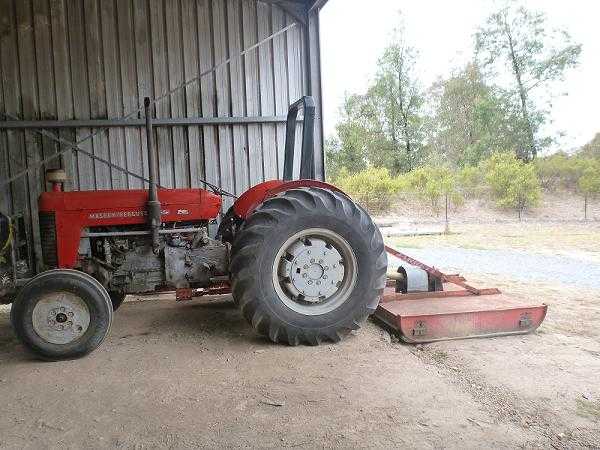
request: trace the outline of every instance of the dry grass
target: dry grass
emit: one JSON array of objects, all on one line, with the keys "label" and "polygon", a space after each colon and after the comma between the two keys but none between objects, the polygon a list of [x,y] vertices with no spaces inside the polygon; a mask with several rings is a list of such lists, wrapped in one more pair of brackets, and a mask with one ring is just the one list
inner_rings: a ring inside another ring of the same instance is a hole
[{"label": "dry grass", "polygon": [[389,238],[390,243],[399,247],[420,248],[435,246],[468,248],[469,249],[510,249],[532,251],[538,253],[547,253],[569,255],[584,253],[586,258],[593,260],[600,261],[600,224],[596,222],[590,223],[527,223],[467,224],[451,225],[451,233],[446,235],[395,237]]}]

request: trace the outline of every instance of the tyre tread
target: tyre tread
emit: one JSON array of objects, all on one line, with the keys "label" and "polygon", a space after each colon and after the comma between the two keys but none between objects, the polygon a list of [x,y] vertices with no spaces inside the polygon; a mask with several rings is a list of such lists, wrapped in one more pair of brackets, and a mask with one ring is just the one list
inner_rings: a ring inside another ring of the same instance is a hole
[{"label": "tyre tread", "polygon": [[[375,310],[386,281],[387,260],[382,236],[367,212],[343,194],[322,188],[312,188],[291,189],[267,200],[255,210],[240,229],[232,246],[231,275],[233,296],[243,315],[256,331],[277,343],[283,343],[293,346],[301,344],[318,345],[324,341],[339,342],[343,336],[359,328]],[[333,327],[328,327],[305,330],[284,322],[266,312],[261,303],[253,267],[256,262],[255,251],[268,240],[272,224],[278,224],[294,215],[316,209],[334,210],[337,215],[345,217],[346,221],[355,223],[362,234],[371,234],[368,244],[372,253],[376,254],[375,271],[370,288],[369,300],[363,303],[352,315]]]}]

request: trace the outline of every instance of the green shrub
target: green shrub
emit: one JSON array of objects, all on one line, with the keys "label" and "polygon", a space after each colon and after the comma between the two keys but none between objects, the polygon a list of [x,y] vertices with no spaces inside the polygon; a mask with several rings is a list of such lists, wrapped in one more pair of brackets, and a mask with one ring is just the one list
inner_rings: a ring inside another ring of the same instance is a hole
[{"label": "green shrub", "polygon": [[425,166],[414,170],[404,176],[405,180],[404,183],[410,191],[414,193],[423,200],[427,201],[435,212],[439,211],[441,201],[448,197],[449,201],[455,205],[462,204],[463,199],[458,190],[457,178],[454,172],[445,167]]},{"label": "green shrub", "polygon": [[418,193],[420,192],[424,192],[429,176],[430,176],[428,167],[419,167],[407,173],[403,176],[405,184],[408,190]]},{"label": "green shrub", "polygon": [[560,152],[544,158],[538,158],[535,162],[536,171],[538,175],[541,185],[544,189],[552,191],[561,188],[572,189],[576,187],[577,177],[577,158],[571,157],[564,153]]},{"label": "green shrub", "polygon": [[408,193],[411,191],[408,178],[404,175],[400,175],[392,179],[393,191],[395,193]]},{"label": "green shrub", "polygon": [[514,154],[510,153],[498,153],[493,155],[482,163],[482,168],[485,174],[485,180],[489,187],[493,198],[495,199],[498,206],[505,208],[513,208],[517,210],[520,218],[523,210],[528,207],[537,205],[541,196],[541,192],[540,183],[534,165],[525,163],[521,160],[516,158]]},{"label": "green shrub", "polygon": [[582,159],[579,164],[581,174],[578,181],[578,188],[584,199],[584,216],[587,220],[588,199],[600,195],[600,161],[593,159]]},{"label": "green shrub", "polygon": [[482,171],[479,167],[467,166],[459,170],[457,174],[457,186],[461,193],[466,197],[471,198],[479,196],[482,192],[484,183]]},{"label": "green shrub", "polygon": [[383,168],[369,168],[351,175],[347,172],[341,172],[336,181],[337,186],[352,197],[356,201],[372,212],[383,212],[388,210],[390,206],[390,197],[399,191],[398,184],[395,179],[391,177],[387,169]]},{"label": "green shrub", "polygon": [[578,187],[580,192],[585,195],[592,196],[600,194],[600,162],[596,160],[589,159],[580,161],[581,175],[578,181]]}]

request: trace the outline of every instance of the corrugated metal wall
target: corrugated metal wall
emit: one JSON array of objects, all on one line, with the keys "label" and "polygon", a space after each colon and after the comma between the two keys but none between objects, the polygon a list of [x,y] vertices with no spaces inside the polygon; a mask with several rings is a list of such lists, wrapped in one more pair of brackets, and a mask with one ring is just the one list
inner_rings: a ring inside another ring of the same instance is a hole
[{"label": "corrugated metal wall", "polygon": [[[156,97],[291,23],[294,19],[277,6],[253,0],[0,0],[0,111],[25,120],[118,118],[141,106],[145,96]],[[271,116],[285,114],[289,103],[307,92],[304,28],[297,26],[242,57],[156,104],[156,117]],[[241,125],[156,127],[155,140],[160,162],[160,185],[167,187],[202,187],[202,178],[238,194],[260,181],[277,177],[283,166],[284,124],[239,124]],[[147,176],[145,134],[142,128],[109,128],[83,144],[82,148],[129,170]],[[24,130],[0,130],[0,181],[59,150],[60,145],[46,137]],[[141,188],[141,182],[84,155],[68,152],[50,165],[65,167],[70,178],[69,190]],[[47,187],[43,180],[44,168],[31,173],[0,192],[0,210],[12,213],[29,212],[33,229],[37,228],[36,205],[38,194]],[[68,141],[77,141],[93,132],[89,128],[50,130]]]}]

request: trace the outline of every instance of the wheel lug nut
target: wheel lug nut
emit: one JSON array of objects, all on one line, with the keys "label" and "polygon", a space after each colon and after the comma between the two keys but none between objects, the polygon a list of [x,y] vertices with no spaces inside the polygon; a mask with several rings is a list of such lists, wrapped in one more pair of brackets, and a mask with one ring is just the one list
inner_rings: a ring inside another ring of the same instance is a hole
[{"label": "wheel lug nut", "polygon": [[305,273],[303,274],[302,275],[303,278],[307,278],[307,274]]},{"label": "wheel lug nut", "polygon": [[309,261],[312,263],[316,262],[315,261],[315,259],[313,258]]},{"label": "wheel lug nut", "polygon": [[316,284],[319,285],[322,283],[319,281],[317,281]]},{"label": "wheel lug nut", "polygon": [[64,307],[60,307],[60,312],[65,312],[65,308]]},{"label": "wheel lug nut", "polygon": [[308,265],[304,265],[303,267],[304,269],[308,269],[310,267]]},{"label": "wheel lug nut", "polygon": [[73,312],[69,312],[68,315],[68,316],[72,318],[74,315],[74,313]]},{"label": "wheel lug nut", "polygon": [[312,280],[309,280],[308,283],[310,285],[312,285]]}]

